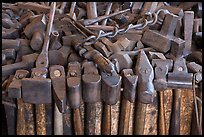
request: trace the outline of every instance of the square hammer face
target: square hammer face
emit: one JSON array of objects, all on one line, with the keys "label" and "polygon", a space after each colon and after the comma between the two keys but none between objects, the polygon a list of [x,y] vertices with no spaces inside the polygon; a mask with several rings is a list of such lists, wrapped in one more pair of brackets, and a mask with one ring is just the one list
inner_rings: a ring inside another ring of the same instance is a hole
[{"label": "square hammer face", "polygon": [[146,31],[143,35],[142,40],[143,44],[148,45],[152,45],[150,46],[157,50],[161,52],[165,53],[170,50],[171,38],[161,34],[158,32],[150,30]]},{"label": "square hammer face", "polygon": [[34,104],[38,104],[51,103],[52,96],[51,95],[51,81],[50,79],[40,78],[25,78],[23,79],[22,80],[22,97],[24,101],[25,102]]}]

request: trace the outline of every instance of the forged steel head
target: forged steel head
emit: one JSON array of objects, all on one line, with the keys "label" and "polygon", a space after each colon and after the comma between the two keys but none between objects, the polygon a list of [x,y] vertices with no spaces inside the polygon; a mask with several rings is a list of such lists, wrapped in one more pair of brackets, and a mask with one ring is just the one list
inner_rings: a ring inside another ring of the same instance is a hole
[{"label": "forged steel head", "polygon": [[60,65],[54,65],[49,68],[51,81],[52,81],[52,86],[54,90],[53,92],[53,96],[56,104],[60,112],[63,113],[65,112],[66,106],[67,97],[66,94],[66,80],[64,67]]},{"label": "forged steel head", "polygon": [[141,50],[137,58],[137,62],[135,68],[136,75],[138,75],[138,97],[139,101],[143,102],[144,103],[151,103],[153,102],[155,97],[156,97],[156,91],[155,91],[153,83],[154,75],[153,69],[144,51],[142,50]]},{"label": "forged steel head", "polygon": [[82,84],[83,88],[82,95],[84,102],[90,103],[94,103],[100,100],[101,98],[101,77],[98,73],[98,72],[97,68],[93,62],[84,62],[83,65],[82,64],[84,74],[82,76],[82,82],[83,82]]}]

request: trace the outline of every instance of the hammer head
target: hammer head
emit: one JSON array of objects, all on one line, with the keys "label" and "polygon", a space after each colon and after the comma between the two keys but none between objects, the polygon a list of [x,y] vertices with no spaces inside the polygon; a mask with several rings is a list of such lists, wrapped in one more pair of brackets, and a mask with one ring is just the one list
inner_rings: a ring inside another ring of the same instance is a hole
[{"label": "hammer head", "polygon": [[83,89],[82,95],[83,97],[84,102],[92,103],[96,102],[100,100],[101,88],[101,77],[98,73],[98,71],[96,67],[93,62],[84,62],[83,64],[84,74],[82,75]]},{"label": "hammer head", "polygon": [[31,74],[33,78],[26,78],[22,79],[22,97],[24,101],[25,102],[34,104],[38,104],[51,103],[52,101],[51,83],[51,79],[46,78],[47,73],[47,69],[45,68],[33,68],[32,70],[32,74]]},{"label": "hammer head", "polygon": [[173,60],[168,59],[166,60],[158,59],[154,59],[152,60],[152,64],[153,68],[155,65],[155,74],[154,85],[156,90],[159,91],[163,91],[167,89],[167,83],[166,76],[169,70],[170,71],[171,71],[173,66]]},{"label": "hammer head", "polygon": [[102,75],[102,91],[101,96],[104,102],[109,105],[114,105],[119,100],[121,91],[121,79],[122,79],[120,75],[115,75],[109,76],[106,74],[102,72],[101,77]]},{"label": "hammer head", "polygon": [[34,19],[33,19],[31,23],[26,26],[24,30],[24,33],[30,40],[33,34],[36,30],[45,30],[46,26],[46,18],[44,13],[43,15],[39,16],[38,16]]},{"label": "hammer head", "polygon": [[80,107],[81,97],[81,65],[77,62],[71,62],[68,64],[67,81],[68,90],[67,94],[68,98],[68,102],[67,102],[70,107],[74,109],[74,108],[78,108]]}]

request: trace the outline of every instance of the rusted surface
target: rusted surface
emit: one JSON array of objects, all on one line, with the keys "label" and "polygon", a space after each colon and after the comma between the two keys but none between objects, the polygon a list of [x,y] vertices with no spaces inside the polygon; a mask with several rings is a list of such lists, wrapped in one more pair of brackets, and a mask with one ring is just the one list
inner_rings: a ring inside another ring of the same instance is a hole
[{"label": "rusted surface", "polygon": [[36,127],[37,135],[46,135],[46,117],[45,104],[37,104],[35,105],[36,115]]},{"label": "rusted surface", "polygon": [[181,101],[180,116],[181,120],[180,118],[180,134],[183,135],[190,135],[191,122],[192,118],[192,114],[194,102],[193,97],[193,91],[189,89],[183,89],[181,92]]},{"label": "rusted surface", "polygon": [[165,122],[166,126],[165,124],[166,129],[165,127],[166,131],[166,133],[169,134],[170,121],[171,117],[172,107],[172,93],[173,95],[172,90],[168,89],[164,91],[164,112]]},{"label": "rusted surface", "polygon": [[25,135],[35,135],[35,125],[34,122],[35,124],[34,119],[34,105],[28,103],[24,103],[25,113],[25,122],[26,126]]}]

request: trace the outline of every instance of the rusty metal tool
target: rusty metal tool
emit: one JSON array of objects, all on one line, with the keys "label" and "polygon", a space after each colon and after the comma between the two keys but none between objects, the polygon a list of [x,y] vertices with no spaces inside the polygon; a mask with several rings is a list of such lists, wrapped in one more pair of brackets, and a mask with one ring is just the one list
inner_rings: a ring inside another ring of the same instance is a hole
[{"label": "rusty metal tool", "polygon": [[193,52],[187,56],[186,60],[191,62],[195,62],[196,63],[202,65],[202,52],[200,51],[195,51]]},{"label": "rusty metal tool", "polygon": [[172,70],[173,66],[173,60],[169,59],[164,59],[166,60],[160,59],[152,59],[152,66],[156,68],[154,68],[155,74],[154,85],[156,90],[159,91],[160,104],[159,115],[159,135],[167,135],[168,133],[166,132],[168,127],[166,127],[166,119],[165,115],[164,100],[164,92],[167,91],[167,81],[166,77],[168,72]]},{"label": "rusty metal tool", "polygon": [[[98,17],[97,12],[97,3],[95,2],[87,2],[86,6],[87,12],[87,18],[90,19],[97,18]],[[97,22],[93,24],[97,25],[99,23]],[[87,26],[86,24],[85,26]]]},{"label": "rusty metal tool", "polygon": [[23,32],[26,36],[27,37],[30,39],[31,39],[33,35],[36,31],[43,30],[43,32],[46,28],[46,22],[47,24],[46,20],[46,16],[47,15],[44,14],[40,15],[36,17],[27,25],[23,31]]},{"label": "rusty metal tool", "polygon": [[22,15],[20,16],[19,21],[22,25],[23,28],[27,25],[29,24],[29,19],[30,17],[36,15],[30,10],[28,11],[24,11]]},{"label": "rusty metal tool", "polygon": [[120,14],[130,11],[130,9],[124,9],[126,10],[119,11],[111,14],[98,17],[90,19],[81,20],[80,22],[85,26],[87,26],[101,21],[105,19],[107,19]]},{"label": "rusty metal tool", "polygon": [[90,62],[86,61],[82,64],[83,72],[84,72],[82,76],[82,85],[83,89],[82,94],[83,101],[85,102],[85,108],[84,106],[85,111],[84,127],[84,134],[87,135],[100,135],[101,133],[101,117],[102,113],[101,94],[101,77],[98,73],[98,72],[97,68],[93,62]]},{"label": "rusty metal tool", "polygon": [[7,59],[11,59],[15,60],[16,56],[16,54],[15,49],[4,49],[3,51],[2,49],[2,54],[4,54],[6,58]]},{"label": "rusty metal tool", "polygon": [[112,75],[102,72],[101,71],[102,83],[102,88],[101,97],[104,103],[103,105],[102,122],[102,129],[101,134],[104,135],[114,135],[118,134],[118,130],[119,112],[120,97],[121,87],[121,76],[114,72],[110,74]]},{"label": "rusty metal tool", "polygon": [[2,26],[5,28],[9,29],[10,28],[21,29],[22,27],[21,23],[19,22],[14,18],[15,19],[2,18]]},{"label": "rusty metal tool", "polygon": [[20,48],[20,40],[18,39],[13,40],[15,39],[2,39],[2,50],[7,49],[15,49],[17,52]]},{"label": "rusty metal tool", "polygon": [[131,112],[131,106],[134,105],[135,100],[136,96],[136,89],[138,77],[136,74],[135,76],[132,69],[123,69],[122,72],[122,83],[123,87],[122,96],[122,100],[120,110],[119,130],[119,135],[128,135],[129,131],[131,127],[129,126],[131,121],[130,122]]},{"label": "rusty metal tool", "polygon": [[50,40],[50,44],[49,49],[52,50],[57,50],[61,48],[62,46],[59,40],[60,40],[59,33],[58,31],[52,31],[51,35],[50,38],[51,36]]},{"label": "rusty metal tool", "polygon": [[[36,68],[33,68],[32,71],[31,78],[27,78],[22,80],[23,98],[24,101],[29,103],[36,104],[36,124],[37,135],[45,135],[48,131],[46,130],[47,128],[51,123],[46,123],[47,119],[46,118],[46,111],[45,104],[48,103],[48,107],[52,101],[51,90],[51,80],[45,77],[47,77],[48,69],[47,71],[48,63],[48,54],[49,42],[50,38],[49,38],[51,31],[54,18],[55,11],[56,7],[56,2],[52,2],[50,8],[49,20],[48,22],[44,41],[42,50],[36,61]],[[50,107],[47,108],[51,109]]]},{"label": "rusty metal tool", "polygon": [[42,48],[43,44],[44,40],[43,42],[45,35],[46,23],[46,19],[45,14],[35,17],[25,28],[24,31],[23,31],[27,38],[31,39],[30,45],[33,50],[40,50]]},{"label": "rusty metal tool", "polygon": [[[47,5],[42,5],[37,3],[31,2],[21,3],[23,2],[18,2],[17,5],[18,8],[24,9],[28,9],[38,12],[45,13],[49,13],[50,9],[51,8]],[[62,11],[60,9],[56,9],[56,13],[60,13]]]},{"label": "rusty metal tool", "polygon": [[54,106],[55,104],[54,111],[54,125],[55,123],[54,130],[54,134],[57,135],[63,135],[63,114],[61,113],[65,113],[67,97],[66,94],[66,83],[64,67],[60,65],[54,65],[49,68],[50,72],[50,78],[51,76],[53,91],[54,89],[53,96],[55,101]]},{"label": "rusty metal tool", "polygon": [[81,64],[80,66],[79,62],[70,62],[68,63],[67,76],[67,87],[68,85],[67,100],[68,100],[67,105],[69,105],[72,110],[73,118],[74,130],[74,134],[77,135],[83,135],[84,133],[82,118],[80,109],[81,101],[81,95],[82,97],[81,88]]},{"label": "rusty metal tool", "polygon": [[142,40],[141,40],[145,45],[150,46],[161,52],[165,53],[170,50],[171,40],[173,39],[172,37],[174,33],[178,19],[178,16],[175,15],[171,13],[165,15],[165,18],[163,23],[160,32],[158,32],[150,30],[145,31],[143,35]]},{"label": "rusty metal tool", "polygon": [[[168,81],[167,85],[169,89],[170,88],[174,89],[173,92],[173,107],[174,109],[172,111],[170,127],[170,134],[178,134],[176,135],[182,134],[181,129],[182,124],[184,124],[182,120],[185,117],[181,117],[182,113],[181,112],[182,104],[181,98],[182,100],[182,94],[184,94],[181,89],[186,88],[184,89],[192,88],[192,84],[193,74],[188,72],[185,60],[184,58],[178,58],[176,61],[175,59],[173,71],[172,73],[168,73]],[[191,121],[186,120],[186,124]],[[182,112],[187,114],[190,112],[186,111],[188,112]],[[188,91],[183,91],[186,92]]]},{"label": "rusty metal tool", "polygon": [[194,12],[192,11],[185,11],[184,14],[184,33],[185,47],[183,52],[184,56],[184,57],[188,55],[192,52],[191,49],[192,51],[191,47],[192,43],[193,26]]},{"label": "rusty metal tool", "polygon": [[[17,117],[16,134],[19,135],[24,135],[28,134],[29,131],[31,136],[32,133],[33,135],[34,133],[34,120],[32,116],[33,114],[33,108],[31,104],[24,103],[21,97],[21,90],[22,86],[21,81],[23,78],[28,77],[29,73],[27,70],[17,70],[14,77],[12,82],[11,83],[8,88],[8,96],[12,98],[16,98],[17,100]],[[28,113],[28,111],[29,109],[32,114]],[[30,106],[30,110],[29,108]]]},{"label": "rusty metal tool", "polygon": [[20,39],[20,47],[18,51],[17,52],[16,58],[15,61],[16,63],[22,61],[22,56],[30,54],[34,53],[33,52],[32,48],[30,46],[30,40],[26,39]]},{"label": "rusty metal tool", "polygon": [[50,50],[48,53],[49,62],[49,66],[58,65],[66,66],[64,65],[67,64],[67,60],[65,60],[62,52],[58,50]]},{"label": "rusty metal tool", "polygon": [[29,70],[33,68],[34,66],[34,64],[38,56],[38,54],[37,53],[33,53],[33,54],[26,55],[22,57],[22,61],[17,63],[6,65],[2,66],[2,74],[3,78],[4,76],[6,77],[10,75],[15,73],[16,70],[21,69],[25,69]]},{"label": "rusty metal tool", "polygon": [[119,72],[124,69],[127,68],[128,69],[132,68],[133,61],[132,60],[128,54],[123,54],[121,51],[120,53],[116,53],[110,56],[109,59],[112,60],[117,60],[118,64],[117,71]]},{"label": "rusty metal tool", "polygon": [[64,113],[65,112],[66,104],[66,87],[65,74],[64,67],[60,65],[54,65],[49,68],[50,72],[50,76],[52,81],[52,85],[54,90],[53,95],[55,102],[58,108],[60,113]]},{"label": "rusty metal tool", "polygon": [[141,50],[137,58],[137,62],[135,68],[136,75],[138,75],[138,83],[137,100],[136,107],[137,109],[135,115],[134,130],[133,134],[136,135],[156,135],[157,133],[157,126],[158,106],[157,96],[156,91],[153,84],[154,74],[153,69],[144,51],[142,50]]},{"label": "rusty metal tool", "polygon": [[172,42],[170,50],[170,56],[172,56],[172,58],[176,58],[183,57],[184,53],[185,43],[185,41],[180,38],[176,38],[172,40]]},{"label": "rusty metal tool", "polygon": [[91,47],[89,47],[89,50],[82,48],[82,45],[78,44],[81,42],[79,40],[75,38],[74,40],[73,38],[72,45],[74,46],[75,50],[79,52],[81,48],[82,51],[84,51],[83,54],[81,52],[80,56],[82,56],[87,59],[90,60],[91,60],[98,65],[99,69],[104,72],[109,73],[111,73],[115,71],[115,67],[113,63],[108,59],[105,57],[99,52]]},{"label": "rusty metal tool", "polygon": [[18,29],[11,28],[9,29],[3,29],[2,32],[2,38],[5,39],[16,39],[20,37],[20,34]]}]

